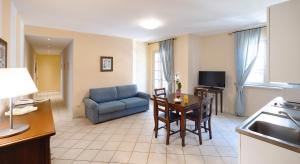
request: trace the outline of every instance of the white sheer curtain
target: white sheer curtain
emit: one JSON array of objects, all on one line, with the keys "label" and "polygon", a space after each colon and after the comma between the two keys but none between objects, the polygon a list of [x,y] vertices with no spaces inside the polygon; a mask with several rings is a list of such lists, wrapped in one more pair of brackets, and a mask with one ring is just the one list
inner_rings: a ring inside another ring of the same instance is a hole
[{"label": "white sheer curtain", "polygon": [[236,102],[236,115],[240,116],[244,116],[245,110],[245,103],[244,86],[248,76],[255,62],[258,52],[259,45],[261,34],[261,28],[256,28],[235,33],[235,50],[236,72],[236,87],[237,91]]},{"label": "white sheer curtain", "polygon": [[169,40],[160,41],[159,44],[159,51],[161,59],[163,69],[164,77],[168,84],[167,92],[168,94],[172,92],[173,91],[174,75],[174,47],[174,43],[173,39],[169,39]]}]

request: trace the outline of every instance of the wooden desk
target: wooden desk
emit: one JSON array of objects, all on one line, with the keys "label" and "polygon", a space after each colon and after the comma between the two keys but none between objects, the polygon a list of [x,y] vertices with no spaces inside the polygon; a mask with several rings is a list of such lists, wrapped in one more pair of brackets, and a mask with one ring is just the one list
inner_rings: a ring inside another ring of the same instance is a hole
[{"label": "wooden desk", "polygon": [[187,95],[188,97],[188,101],[189,102],[185,103],[183,101],[180,103],[174,102],[175,94],[170,94],[166,97],[168,100],[168,102],[171,107],[177,111],[180,112],[181,117],[180,120],[180,135],[182,139],[182,146],[185,146],[186,125],[186,113],[193,110],[193,109],[197,108],[201,100],[201,97],[196,96],[192,95],[185,94],[181,94],[181,99],[183,99],[184,95]]},{"label": "wooden desk", "polygon": [[[38,104],[38,110],[21,116],[14,116],[14,123],[26,123],[30,125],[30,129],[20,134],[13,136],[5,138],[0,139],[0,158],[1,164],[51,164],[50,145],[50,137],[55,134],[55,128],[53,120],[51,104],[50,101],[49,101]],[[0,125],[0,128],[4,128],[9,126],[9,118],[5,116]]]},{"label": "wooden desk", "polygon": [[222,114],[223,112],[223,92],[224,88],[206,87],[208,86],[197,86],[199,87],[195,87],[194,91],[194,95],[198,95],[198,89],[201,88],[199,89],[203,88],[201,89],[207,89],[209,93],[211,93],[215,95],[214,98],[215,96],[215,112],[217,116],[218,110],[218,96],[220,93],[220,110]]}]

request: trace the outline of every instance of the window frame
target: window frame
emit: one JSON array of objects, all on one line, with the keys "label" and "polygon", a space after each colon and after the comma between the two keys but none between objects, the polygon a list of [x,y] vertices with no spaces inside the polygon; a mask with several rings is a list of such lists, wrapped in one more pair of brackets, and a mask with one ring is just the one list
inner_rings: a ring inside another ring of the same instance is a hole
[{"label": "window frame", "polygon": [[[246,79],[245,86],[251,86],[255,87],[255,86],[259,87],[263,87],[264,86],[269,88],[270,87],[277,87],[281,85],[278,83],[275,85],[271,83],[270,84],[269,73],[269,63],[270,59],[269,52],[269,41],[265,31],[261,31],[261,35],[260,44],[263,42],[265,42],[265,53],[264,69],[263,82],[247,82],[248,78],[247,81]],[[251,72],[250,73],[248,77],[250,76]]]}]

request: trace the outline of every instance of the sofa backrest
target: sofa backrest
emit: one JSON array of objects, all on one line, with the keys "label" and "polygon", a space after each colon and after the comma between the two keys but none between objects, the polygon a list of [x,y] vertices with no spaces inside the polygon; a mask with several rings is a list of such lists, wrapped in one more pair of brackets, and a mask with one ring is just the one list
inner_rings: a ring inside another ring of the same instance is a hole
[{"label": "sofa backrest", "polygon": [[116,100],[118,99],[117,88],[115,87],[110,87],[106,88],[98,88],[90,89],[90,99],[94,100],[95,102],[100,103],[110,101]]},{"label": "sofa backrest", "polygon": [[133,84],[134,85],[129,85],[119,86],[115,87],[117,88],[118,98],[119,99],[123,99],[131,97],[137,96],[137,86]]}]

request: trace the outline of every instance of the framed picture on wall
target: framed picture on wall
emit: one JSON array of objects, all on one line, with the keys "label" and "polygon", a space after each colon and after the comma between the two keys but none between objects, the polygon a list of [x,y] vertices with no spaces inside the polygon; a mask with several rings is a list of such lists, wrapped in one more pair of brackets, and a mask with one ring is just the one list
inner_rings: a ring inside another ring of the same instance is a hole
[{"label": "framed picture on wall", "polygon": [[101,56],[100,59],[100,71],[103,72],[112,72],[113,70],[113,57]]},{"label": "framed picture on wall", "polygon": [[4,40],[0,38],[0,68],[6,68],[7,66],[7,42]]}]

